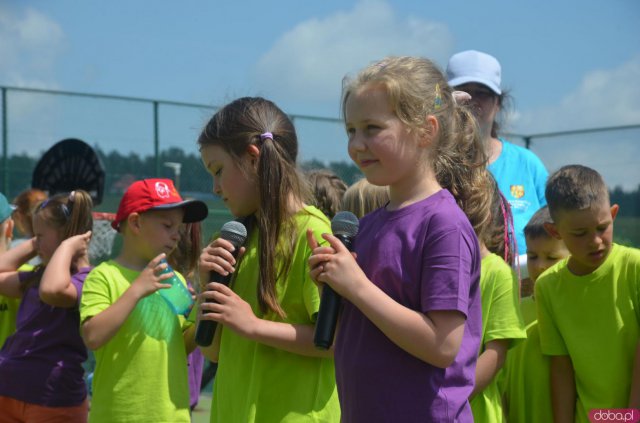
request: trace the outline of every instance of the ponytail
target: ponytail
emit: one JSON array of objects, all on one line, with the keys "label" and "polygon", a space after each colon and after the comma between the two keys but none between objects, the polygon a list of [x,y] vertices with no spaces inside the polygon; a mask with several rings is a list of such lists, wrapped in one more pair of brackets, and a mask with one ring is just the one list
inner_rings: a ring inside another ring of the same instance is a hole
[{"label": "ponytail", "polygon": [[482,238],[490,220],[491,188],[491,176],[486,168],[487,158],[479,134],[476,121],[468,108],[457,104],[452,101],[452,111],[449,122],[443,114],[438,116],[440,123],[444,123],[433,159],[435,174],[440,185],[450,191],[461,208],[466,214],[478,237]]}]

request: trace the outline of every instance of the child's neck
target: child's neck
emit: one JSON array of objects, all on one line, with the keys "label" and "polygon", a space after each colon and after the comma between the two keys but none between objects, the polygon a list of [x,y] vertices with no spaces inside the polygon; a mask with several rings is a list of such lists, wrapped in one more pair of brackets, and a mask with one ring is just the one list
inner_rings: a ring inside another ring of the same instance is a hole
[{"label": "child's neck", "polygon": [[392,211],[400,209],[408,206],[412,204],[423,200],[440,191],[442,188],[433,175],[426,175],[422,178],[418,179],[418,182],[412,181],[408,181],[402,185],[398,184],[389,187],[389,194],[390,200],[386,210]]},{"label": "child's neck", "polygon": [[116,262],[122,266],[137,271],[141,271],[148,265],[149,261],[146,257],[142,257],[139,253],[140,250],[137,246],[130,243],[124,242],[120,253],[115,259]]}]

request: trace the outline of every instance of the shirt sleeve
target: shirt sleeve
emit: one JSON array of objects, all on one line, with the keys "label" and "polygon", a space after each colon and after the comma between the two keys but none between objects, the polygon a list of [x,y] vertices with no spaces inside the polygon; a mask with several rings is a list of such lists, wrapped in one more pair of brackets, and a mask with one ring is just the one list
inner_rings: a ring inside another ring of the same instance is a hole
[{"label": "shirt sleeve", "polygon": [[[493,340],[500,339],[522,339],[526,338],[526,333],[523,320],[520,311],[518,293],[518,282],[513,271],[505,264],[505,268],[494,266],[491,268],[495,269],[491,302],[490,313],[486,320],[486,327],[483,341],[485,344]],[[509,347],[516,345],[513,341]]]},{"label": "shirt sleeve", "polygon": [[80,304],[80,320],[81,324],[87,319],[96,315],[108,308],[115,300],[111,298],[110,293],[107,275],[98,267],[89,272],[84,282]]},{"label": "shirt sleeve", "polygon": [[320,292],[318,287],[315,282],[311,279],[310,273],[308,265],[308,260],[311,255],[311,251],[306,239],[306,229],[312,229],[314,237],[318,241],[319,245],[326,245],[329,243],[321,237],[323,233],[331,233],[331,228],[325,223],[318,219],[312,217],[309,222],[309,225],[303,228],[304,233],[300,235],[299,242],[302,244],[298,246],[305,252],[301,255],[303,261],[300,265],[302,269],[300,273],[303,285],[303,300],[311,321],[315,322],[320,305]]}]

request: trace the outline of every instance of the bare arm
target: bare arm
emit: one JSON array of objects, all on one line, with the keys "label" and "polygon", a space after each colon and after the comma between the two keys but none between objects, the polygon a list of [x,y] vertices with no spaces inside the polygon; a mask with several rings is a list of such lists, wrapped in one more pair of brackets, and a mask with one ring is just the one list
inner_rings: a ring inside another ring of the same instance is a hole
[{"label": "bare arm", "polygon": [[0,255],[0,272],[8,272],[15,271],[23,264],[32,258],[36,256],[35,239],[34,237],[5,252]]},{"label": "bare arm", "polygon": [[393,342],[408,353],[428,363],[441,368],[445,368],[452,364],[459,350],[462,340],[466,318],[463,314],[457,311],[434,311],[423,314],[399,304],[367,279],[361,290],[357,291],[356,295],[347,297],[358,308]]},{"label": "bare arm", "polygon": [[161,271],[167,266],[164,264],[160,264],[160,260],[166,256],[162,254],[152,260],[149,264],[132,283],[130,287],[112,304],[103,311],[92,317],[87,319],[82,323],[81,330],[81,334],[86,345],[90,350],[95,350],[101,347],[112,339],[141,299],[157,291],[159,289],[168,288],[172,285],[162,283],[162,281],[172,276],[172,273],[161,274]]},{"label": "bare arm", "polygon": [[88,246],[91,235],[90,230],[86,233],[81,235],[77,235],[64,240],[56,250],[47,265],[39,287],[39,295],[42,301],[47,304],[58,307],[69,308],[76,306],[78,299],[78,293],[76,288],[71,281],[71,266],[74,261],[78,262],[85,266],[89,264],[87,256]]},{"label": "bare arm", "polygon": [[[313,343],[314,325],[292,324],[261,319],[256,316],[248,303],[241,298],[227,286],[217,283],[208,283],[207,290],[200,294],[204,298],[200,308],[207,314],[202,315],[201,319],[217,321],[240,335],[254,341],[293,353],[313,357],[333,357],[333,350],[321,350],[316,348]],[[205,302],[206,299],[214,300],[216,302]]]},{"label": "bare arm", "polygon": [[17,270],[20,266],[31,258],[35,256],[35,238],[32,238],[31,240],[24,242],[12,249],[0,254],[0,295],[12,298],[21,298],[23,293]]},{"label": "bare arm", "polygon": [[485,349],[478,358],[476,366],[475,379],[475,385],[471,397],[473,397],[484,390],[494,379],[498,372],[503,366],[505,361],[510,340],[508,339],[498,339],[487,342]]},{"label": "bare arm", "polygon": [[550,376],[552,404],[553,414],[555,423],[573,423],[575,418],[576,388],[574,371],[570,357],[567,355],[550,356]]},{"label": "bare arm", "polygon": [[330,284],[336,292],[346,298],[363,312],[369,320],[379,328],[391,341],[410,354],[428,363],[441,368],[445,368],[452,364],[459,350],[463,336],[466,318],[461,312],[454,310],[431,311],[425,314],[402,305],[395,301],[369,280],[356,262],[354,257],[338,239],[329,234],[323,234],[323,238],[329,241],[330,247],[320,247],[310,231],[306,235],[313,253],[309,259],[310,273],[312,279]]},{"label": "bare arm", "polygon": [[630,393],[629,400],[629,408],[640,409],[640,340],[636,348],[632,377]]}]

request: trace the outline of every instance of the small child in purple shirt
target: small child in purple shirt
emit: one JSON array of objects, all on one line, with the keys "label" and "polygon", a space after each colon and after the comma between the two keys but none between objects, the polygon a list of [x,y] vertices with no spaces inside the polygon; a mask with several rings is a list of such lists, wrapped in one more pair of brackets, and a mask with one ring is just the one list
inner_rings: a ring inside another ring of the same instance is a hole
[{"label": "small child in purple shirt", "polygon": [[331,246],[319,247],[316,239],[307,234],[313,253],[309,260],[312,279],[329,285],[344,298],[335,347],[336,376],[343,422],[473,422],[468,398],[474,386],[475,368],[481,335],[480,252],[475,232],[482,233],[488,221],[490,193],[484,155],[473,118],[467,109],[458,105],[441,72],[427,59],[408,57],[386,58],[368,67],[344,85],[342,106],[349,142],[349,154],[371,184],[389,187],[389,204],[361,219],[353,256],[338,239],[329,234],[322,234]]},{"label": "small child in purple shirt", "polygon": [[[92,200],[88,193],[79,190],[68,194],[59,194],[45,201],[36,209],[33,219],[35,238],[12,249],[0,256],[0,293],[5,296],[22,298],[17,317],[16,332],[8,338],[0,354],[0,421],[24,422],[47,421],[86,422],[88,411],[87,393],[83,377],[82,363],[88,356],[79,332],[79,313],[78,308],[84,280],[90,269],[88,249],[92,225]],[[37,254],[43,262],[31,272],[17,272],[18,267]]]}]

